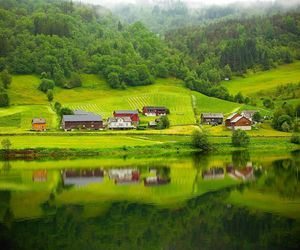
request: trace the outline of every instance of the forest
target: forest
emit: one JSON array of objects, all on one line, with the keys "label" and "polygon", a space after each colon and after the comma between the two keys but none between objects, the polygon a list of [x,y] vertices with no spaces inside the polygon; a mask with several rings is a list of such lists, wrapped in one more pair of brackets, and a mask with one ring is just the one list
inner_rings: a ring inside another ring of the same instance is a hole
[{"label": "forest", "polygon": [[[2,75],[13,74],[37,74],[43,79],[42,84],[52,82],[50,86],[55,85],[64,88],[73,88],[81,86],[80,73],[87,73],[97,74],[106,79],[111,88],[124,89],[128,86],[152,85],[156,78],[174,77],[183,80],[188,88],[198,91],[206,95],[240,103],[249,102],[249,98],[243,96],[241,92],[233,97],[227,89],[219,84],[221,80],[229,79],[234,75],[242,75],[248,70],[267,70],[280,64],[290,63],[296,59],[300,59],[300,17],[297,11],[286,13],[240,18],[223,18],[226,12],[218,20],[218,15],[213,16],[215,21],[204,25],[196,25],[167,31],[163,36],[153,33],[141,22],[135,22],[131,24],[124,22],[105,8],[79,4],[72,1],[46,0],[0,0],[0,71]],[[0,99],[3,106],[8,106],[9,100],[5,90],[9,84],[2,83]],[[51,101],[51,92],[48,97]],[[46,94],[48,89],[43,90]]]}]

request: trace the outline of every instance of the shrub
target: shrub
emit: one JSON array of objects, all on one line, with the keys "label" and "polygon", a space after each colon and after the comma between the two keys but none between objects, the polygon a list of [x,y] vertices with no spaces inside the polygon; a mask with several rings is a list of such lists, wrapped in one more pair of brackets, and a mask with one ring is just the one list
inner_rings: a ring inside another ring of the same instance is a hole
[{"label": "shrub", "polygon": [[165,129],[170,127],[170,123],[168,117],[166,116],[162,116],[159,120],[157,127],[159,129]]},{"label": "shrub", "polygon": [[54,96],[53,97],[53,92],[50,88],[47,92],[47,97],[49,102],[50,101],[51,102],[52,101]]},{"label": "shrub", "polygon": [[54,107],[56,111],[56,113],[60,113],[61,108],[62,106],[59,102],[55,102]]},{"label": "shrub", "polygon": [[2,94],[0,89],[0,107],[5,107],[9,106],[9,98],[8,94],[3,92]]},{"label": "shrub", "polygon": [[291,138],[291,143],[298,144],[299,146],[300,142],[300,135],[298,134],[293,134]]},{"label": "shrub", "polygon": [[291,128],[289,124],[287,122],[283,122],[283,124],[281,126],[281,130],[285,132],[289,132]]},{"label": "shrub", "polygon": [[48,93],[46,92],[50,89],[52,90],[54,88],[54,84],[55,85],[53,80],[47,79],[44,78],[44,80],[43,78],[39,86],[39,90],[40,90],[45,93]]},{"label": "shrub", "polygon": [[268,99],[264,99],[263,101],[263,105],[267,108],[272,109],[274,108],[274,104],[272,100]]},{"label": "shrub", "polygon": [[262,117],[260,113],[259,112],[255,112],[257,113],[254,113],[252,119],[254,120],[252,121],[259,122],[262,120]]},{"label": "shrub", "polygon": [[60,116],[62,117],[64,115],[73,115],[74,113],[71,109],[64,107],[60,109]]},{"label": "shrub", "polygon": [[232,135],[232,142],[233,146],[238,147],[243,147],[248,146],[248,145],[250,142],[250,138],[246,133],[245,131],[241,130],[235,130]]},{"label": "shrub", "polygon": [[211,149],[211,145],[208,139],[208,137],[206,133],[204,132],[198,131],[200,130],[195,130],[192,135],[192,143],[193,147],[200,149],[203,151],[209,151]]},{"label": "shrub", "polygon": [[11,84],[12,78],[12,77],[7,70],[3,70],[1,74],[0,73],[1,80],[3,84],[3,87],[7,89],[10,84]]}]

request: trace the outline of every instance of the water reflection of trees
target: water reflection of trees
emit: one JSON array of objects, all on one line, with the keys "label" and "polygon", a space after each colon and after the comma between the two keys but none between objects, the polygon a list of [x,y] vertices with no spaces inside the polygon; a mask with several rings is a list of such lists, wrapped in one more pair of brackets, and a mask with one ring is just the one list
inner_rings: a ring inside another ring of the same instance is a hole
[{"label": "water reflection of trees", "polygon": [[232,160],[233,166],[237,168],[240,167],[245,167],[250,160],[250,155],[249,151],[245,150],[240,150],[232,152]]},{"label": "water reflection of trees", "polygon": [[269,189],[278,193],[281,197],[290,199],[294,199],[299,196],[299,192],[300,178],[298,172],[299,165],[297,163],[294,159],[285,159],[283,160],[277,160],[272,163],[273,167],[269,170],[264,182],[264,188]]},{"label": "water reflection of trees", "polygon": [[11,245],[13,249],[128,249],[132,250],[137,249],[235,249],[284,249],[295,248],[300,242],[298,235],[300,231],[300,225],[297,221],[282,218],[269,214],[250,211],[244,208],[228,207],[223,201],[227,199],[229,192],[224,191],[195,198],[187,202],[185,206],[178,209],[159,209],[154,206],[121,202],[115,202],[104,214],[91,218],[85,218],[84,213],[84,207],[72,205],[59,208],[54,216],[28,221],[23,221],[13,224],[11,229],[0,225],[0,242],[1,246]]}]

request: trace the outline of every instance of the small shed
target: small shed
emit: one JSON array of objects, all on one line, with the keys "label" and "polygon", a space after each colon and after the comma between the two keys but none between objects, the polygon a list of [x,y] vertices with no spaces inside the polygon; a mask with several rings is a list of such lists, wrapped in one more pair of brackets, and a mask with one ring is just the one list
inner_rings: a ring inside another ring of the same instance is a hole
[{"label": "small shed", "polygon": [[46,119],[42,118],[36,118],[32,119],[32,129],[36,131],[46,131],[47,127]]},{"label": "small shed", "polygon": [[242,111],[241,115],[251,120],[252,120],[254,114],[258,112],[257,110],[246,110]]},{"label": "small shed", "polygon": [[210,125],[218,124],[222,124],[223,122],[224,117],[222,113],[202,113],[201,116],[201,123],[204,124],[212,124]]}]

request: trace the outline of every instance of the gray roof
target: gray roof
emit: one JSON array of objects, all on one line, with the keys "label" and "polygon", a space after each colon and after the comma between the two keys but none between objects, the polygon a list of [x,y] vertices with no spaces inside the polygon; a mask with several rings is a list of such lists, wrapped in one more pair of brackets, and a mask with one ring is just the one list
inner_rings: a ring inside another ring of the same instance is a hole
[{"label": "gray roof", "polygon": [[224,118],[223,114],[221,113],[203,113],[201,114],[203,118]]},{"label": "gray roof", "polygon": [[32,124],[45,124],[46,123],[46,119],[42,118],[33,118],[32,120]]},{"label": "gray roof", "polygon": [[138,114],[138,110],[115,110],[114,113],[119,114]]},{"label": "gray roof", "polygon": [[102,117],[98,115],[92,114],[89,114],[85,115],[64,115],[63,117],[63,121],[68,122],[98,122],[102,121]]},{"label": "gray roof", "polygon": [[74,115],[88,115],[90,114],[95,115],[93,113],[81,110],[77,110],[73,111]]}]

